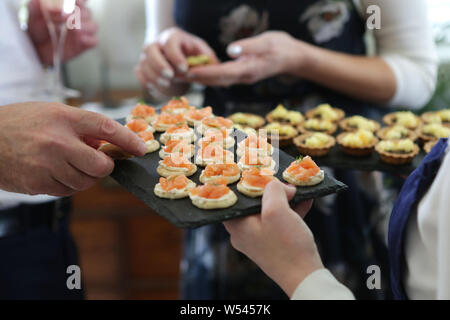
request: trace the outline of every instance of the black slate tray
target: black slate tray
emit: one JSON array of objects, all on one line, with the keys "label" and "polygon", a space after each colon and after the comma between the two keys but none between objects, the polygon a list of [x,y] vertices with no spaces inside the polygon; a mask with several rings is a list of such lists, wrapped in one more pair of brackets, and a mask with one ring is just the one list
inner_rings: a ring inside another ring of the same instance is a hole
[{"label": "black slate tray", "polygon": [[[416,156],[411,164],[401,165],[393,165],[387,164],[381,161],[379,155],[374,151],[370,156],[364,157],[356,157],[347,155],[341,151],[339,146],[337,145],[332,148],[327,156],[323,157],[314,157],[314,161],[320,166],[342,169],[349,169],[365,171],[379,171],[397,175],[406,176],[416,169],[427,154],[422,149],[417,157]],[[300,153],[294,144],[282,149],[291,156],[296,157],[300,155]]]},{"label": "black slate tray", "polygon": [[[117,182],[164,218],[165,218],[174,225],[181,228],[196,228],[204,225],[223,222],[224,221],[259,213],[261,209],[261,198],[250,198],[243,195],[237,191],[236,183],[229,187],[238,195],[238,202],[233,206],[227,209],[207,210],[203,210],[194,206],[189,198],[174,200],[162,199],[156,196],[153,191],[154,187],[159,181],[160,177],[156,170],[160,160],[158,152],[154,152],[143,157],[130,159],[126,160],[116,161],[114,172],[111,175]],[[292,205],[308,199],[312,199],[339,192],[347,188],[346,185],[327,175],[325,175],[324,181],[318,185],[311,187],[305,187],[297,188],[297,192],[292,201]],[[282,173],[290,164],[295,159],[282,151],[276,149],[275,154],[279,151],[279,169],[276,175],[282,181],[281,177]],[[195,175],[188,177],[199,185],[199,177],[202,169],[200,166]],[[159,134],[155,134],[155,138],[159,140]]]}]

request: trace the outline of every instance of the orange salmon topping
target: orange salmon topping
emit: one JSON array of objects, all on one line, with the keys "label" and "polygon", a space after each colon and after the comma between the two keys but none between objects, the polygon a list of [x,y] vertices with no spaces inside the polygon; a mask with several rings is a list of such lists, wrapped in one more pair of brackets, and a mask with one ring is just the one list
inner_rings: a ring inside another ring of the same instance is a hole
[{"label": "orange salmon topping", "polygon": [[183,96],[184,97],[176,98],[175,98],[169,101],[162,109],[163,112],[165,112],[177,109],[184,109],[189,110],[193,108],[189,105],[189,104],[188,100]]},{"label": "orange salmon topping", "polygon": [[148,131],[141,131],[143,132],[139,132],[138,135],[140,137],[146,142],[149,141],[154,140],[154,136],[152,132]]},{"label": "orange salmon topping", "polygon": [[144,118],[148,117],[149,116],[154,116],[156,113],[155,109],[152,107],[145,104],[139,104],[135,106],[130,113],[133,117]]},{"label": "orange salmon topping", "polygon": [[175,147],[177,150],[177,152],[184,153],[186,152],[187,153],[191,151],[192,147],[190,143],[183,139],[181,140],[176,140],[178,139],[172,140],[171,138],[166,144],[164,148],[164,152],[170,153],[174,151]]},{"label": "orange salmon topping", "polygon": [[307,181],[310,177],[315,176],[318,172],[319,174],[320,169],[314,161],[308,155],[301,160],[297,160],[291,163],[287,170],[288,173],[301,181]]},{"label": "orange salmon topping", "polygon": [[272,162],[272,158],[269,156],[263,156],[259,155],[256,151],[252,152],[250,152],[246,151],[239,161],[244,164],[248,165],[263,166],[270,166]]},{"label": "orange salmon topping", "polygon": [[142,131],[144,131],[148,128],[148,124],[145,120],[141,119],[134,119],[132,120],[126,124],[126,127],[133,131],[133,132],[138,133]]},{"label": "orange salmon topping", "polygon": [[203,120],[202,123],[203,125],[214,128],[225,128],[229,129],[232,128],[233,124],[233,121],[229,119],[227,119],[223,117],[218,117],[214,118],[208,118]]},{"label": "orange salmon topping", "polygon": [[231,164],[211,164],[207,165],[205,169],[204,174],[206,177],[221,176],[227,176],[225,177],[235,176],[239,174],[240,170],[237,164],[233,163],[229,163]]},{"label": "orange salmon topping", "polygon": [[214,139],[221,139],[219,138],[225,139],[228,135],[227,129],[221,129],[219,133],[218,130],[212,129],[206,130],[204,137],[208,139],[214,137]]},{"label": "orange salmon topping", "polygon": [[174,189],[178,189],[179,190],[183,189],[188,185],[189,181],[187,177],[183,175],[178,175],[180,176],[169,176],[167,179],[162,177],[159,180],[161,187],[164,191],[169,191]]},{"label": "orange salmon topping", "polygon": [[193,169],[194,165],[185,157],[182,155],[178,153],[172,153],[171,155],[166,157],[162,162],[165,166],[169,167],[180,168],[186,168],[189,170]]},{"label": "orange salmon topping", "polygon": [[181,133],[189,131],[191,129],[185,124],[179,124],[172,126],[166,130],[166,133]]},{"label": "orange salmon topping", "polygon": [[249,135],[244,141],[244,146],[249,148],[264,149],[270,149],[270,145],[265,138],[256,136],[257,135]]},{"label": "orange salmon topping", "polygon": [[161,124],[166,125],[172,125],[185,124],[186,122],[183,115],[181,114],[174,115],[168,114],[160,114],[157,118],[155,122],[155,125]]},{"label": "orange salmon topping", "polygon": [[209,145],[199,150],[198,153],[201,157],[201,158],[208,159],[212,159],[223,160],[223,161],[227,160],[229,152],[226,150],[220,145]]},{"label": "orange salmon topping", "polygon": [[208,106],[209,107],[207,107],[200,109],[194,109],[188,112],[187,117],[193,120],[199,121],[212,116],[212,108]]},{"label": "orange salmon topping", "polygon": [[276,178],[273,176],[274,172],[275,171],[265,168],[260,169],[258,168],[251,168],[242,172],[242,180],[246,182],[248,184],[252,186],[260,188],[264,188],[267,184],[274,180]]},{"label": "orange salmon topping", "polygon": [[230,192],[230,189],[226,186],[227,182],[227,180],[223,178],[218,178],[211,182],[204,184],[206,185],[199,186],[190,190],[191,194],[195,196],[197,196],[208,199],[218,199],[224,196]]}]

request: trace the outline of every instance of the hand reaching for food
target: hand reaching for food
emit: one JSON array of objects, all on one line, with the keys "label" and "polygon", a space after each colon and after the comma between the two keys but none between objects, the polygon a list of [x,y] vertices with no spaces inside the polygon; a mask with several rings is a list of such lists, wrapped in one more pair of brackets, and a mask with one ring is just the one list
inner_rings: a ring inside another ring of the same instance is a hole
[{"label": "hand reaching for food", "polygon": [[0,164],[0,188],[7,191],[29,194],[46,194],[58,196],[69,196],[78,191],[87,189],[95,184],[98,179],[109,175],[114,167],[114,161],[102,152],[95,150],[103,139],[121,148],[128,153],[140,156],[144,155],[147,150],[144,140],[130,130],[113,120],[98,114],[55,103],[37,103],[21,103],[0,108],[0,150],[2,157]]},{"label": "hand reaching for food", "polygon": [[278,181],[274,181],[267,184],[263,197],[261,215],[255,215],[225,222],[224,224],[231,237],[231,242],[234,248],[248,256],[291,297],[295,289],[308,275],[317,270],[323,268],[311,231],[304,222],[303,218],[311,207],[312,201],[301,202],[294,210],[290,208],[288,201],[295,195],[295,188],[285,185]]}]

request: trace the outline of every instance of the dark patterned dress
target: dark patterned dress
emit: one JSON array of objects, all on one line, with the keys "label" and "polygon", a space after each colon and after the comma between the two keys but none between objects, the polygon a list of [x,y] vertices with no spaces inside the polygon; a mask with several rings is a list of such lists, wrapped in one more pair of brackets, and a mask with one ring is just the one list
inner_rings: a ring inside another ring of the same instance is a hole
[{"label": "dark patterned dress", "polygon": [[[221,61],[229,60],[225,50],[231,42],[256,35],[268,30],[284,31],[298,39],[318,46],[340,52],[357,55],[366,55],[366,48],[364,40],[365,22],[359,15],[351,0],[245,0],[176,0],[174,14],[177,26],[204,39],[214,50]],[[249,260],[231,248],[227,234],[222,225],[213,225],[186,232],[182,272],[182,296],[187,299],[242,298],[286,298],[279,288]],[[353,172],[335,170],[336,177],[350,186],[352,191],[319,202],[309,216],[309,224],[318,240],[324,262],[328,266],[338,265],[344,261],[354,272],[358,282],[365,283],[363,269],[372,258],[367,253],[369,243],[367,215],[374,202],[359,187]],[[226,88],[206,87],[204,105],[213,105],[216,114],[228,115],[237,111],[265,114],[281,102],[290,108],[305,111],[325,102],[344,110],[349,114],[357,113],[375,118],[381,118],[382,110],[368,102],[356,100],[308,81],[288,76],[276,76],[251,85],[237,85]]]}]

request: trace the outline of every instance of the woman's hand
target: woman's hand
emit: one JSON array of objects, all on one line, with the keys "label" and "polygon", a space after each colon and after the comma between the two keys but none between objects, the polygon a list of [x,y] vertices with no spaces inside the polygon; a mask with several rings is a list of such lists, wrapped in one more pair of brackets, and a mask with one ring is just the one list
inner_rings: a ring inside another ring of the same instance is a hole
[{"label": "woman's hand", "polygon": [[[155,89],[162,93],[172,92],[176,87],[180,85],[180,81],[175,81],[176,78],[185,77],[188,71],[188,67],[186,59],[188,56],[204,54],[210,56],[214,63],[218,61],[214,52],[205,41],[178,28],[174,27],[166,30],[162,32],[157,41],[149,44],[145,47],[141,55],[140,60],[135,70],[136,75],[142,86],[152,89]],[[177,95],[175,94],[166,94],[169,95]]]},{"label": "woman's hand", "polygon": [[311,232],[302,219],[311,207],[312,201],[304,202],[297,206],[295,210],[291,209],[288,201],[295,195],[295,188],[276,181],[267,186],[262,199],[262,215],[256,215],[223,223],[231,236],[231,242],[234,247],[249,257],[291,297],[298,285],[311,273],[323,267]]},{"label": "woman's hand", "polygon": [[[86,0],[77,0],[76,4],[80,10],[81,20],[81,29],[67,30],[67,36],[65,44],[63,60],[66,61],[71,59],[96,46],[98,42],[97,33],[98,27],[93,19],[90,11],[86,6]],[[40,59],[42,63],[49,65],[53,64],[53,48],[47,24],[40,6],[39,0],[32,0],[29,5],[29,22],[28,33],[34,45]]]},{"label": "woman's hand", "polygon": [[235,60],[221,64],[196,67],[189,72],[189,77],[185,80],[199,83],[210,86],[229,86],[239,84],[251,84],[267,78],[282,74],[288,74],[293,70],[298,70],[305,60],[303,48],[306,44],[295,39],[285,32],[269,31],[257,36],[235,42],[229,45],[227,51],[230,57],[234,58]]}]

